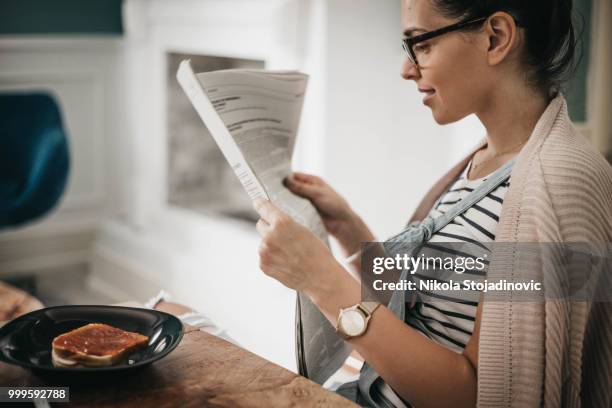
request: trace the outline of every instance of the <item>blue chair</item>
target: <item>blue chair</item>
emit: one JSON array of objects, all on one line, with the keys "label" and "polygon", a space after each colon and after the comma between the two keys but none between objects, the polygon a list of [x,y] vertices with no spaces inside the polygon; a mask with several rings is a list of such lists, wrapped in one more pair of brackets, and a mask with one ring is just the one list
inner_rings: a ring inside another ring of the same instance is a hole
[{"label": "blue chair", "polygon": [[51,95],[44,93],[0,93],[0,229],[18,226],[41,217],[52,209],[58,202],[66,186],[70,164],[68,143],[57,103]]}]

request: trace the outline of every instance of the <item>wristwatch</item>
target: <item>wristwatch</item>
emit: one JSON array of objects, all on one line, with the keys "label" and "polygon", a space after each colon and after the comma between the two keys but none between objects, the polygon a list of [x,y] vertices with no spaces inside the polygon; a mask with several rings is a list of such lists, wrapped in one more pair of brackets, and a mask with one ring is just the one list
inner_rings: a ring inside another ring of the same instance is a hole
[{"label": "wristwatch", "polygon": [[337,320],[336,331],[345,339],[349,339],[361,336],[366,332],[369,320],[376,309],[381,304],[378,302],[362,302],[344,309],[341,309]]}]

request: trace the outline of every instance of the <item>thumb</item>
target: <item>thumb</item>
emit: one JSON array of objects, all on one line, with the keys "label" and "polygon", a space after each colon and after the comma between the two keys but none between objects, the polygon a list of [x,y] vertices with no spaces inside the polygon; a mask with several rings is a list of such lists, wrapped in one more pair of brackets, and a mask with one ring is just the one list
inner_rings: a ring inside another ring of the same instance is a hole
[{"label": "thumb", "polygon": [[278,219],[281,215],[281,212],[270,200],[260,198],[253,201],[253,207],[260,217],[270,224]]}]

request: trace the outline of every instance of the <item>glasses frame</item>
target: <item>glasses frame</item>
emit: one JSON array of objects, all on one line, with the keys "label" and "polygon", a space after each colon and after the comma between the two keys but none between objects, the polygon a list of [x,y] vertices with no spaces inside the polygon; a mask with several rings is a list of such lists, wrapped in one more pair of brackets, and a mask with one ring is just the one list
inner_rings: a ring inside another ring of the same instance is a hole
[{"label": "glasses frame", "polygon": [[418,43],[455,31],[484,22],[488,19],[488,15],[487,17],[483,17],[461,21],[444,27],[415,36],[402,39],[402,46],[409,59],[414,65],[419,66],[416,56],[413,50],[413,46]]}]

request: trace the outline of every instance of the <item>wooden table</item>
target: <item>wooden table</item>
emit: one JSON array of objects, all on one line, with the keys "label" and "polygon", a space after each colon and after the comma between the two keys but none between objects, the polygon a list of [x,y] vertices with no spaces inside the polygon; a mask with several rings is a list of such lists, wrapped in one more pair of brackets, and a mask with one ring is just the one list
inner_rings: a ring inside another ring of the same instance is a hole
[{"label": "wooden table", "polygon": [[[187,325],[180,345],[166,357],[118,381],[92,385],[70,386],[70,403],[51,403],[52,406],[121,407],[347,407],[356,407],[353,403],[300,376],[224,340]],[[0,385],[5,386],[42,386],[46,383],[27,370],[0,362]]]}]

